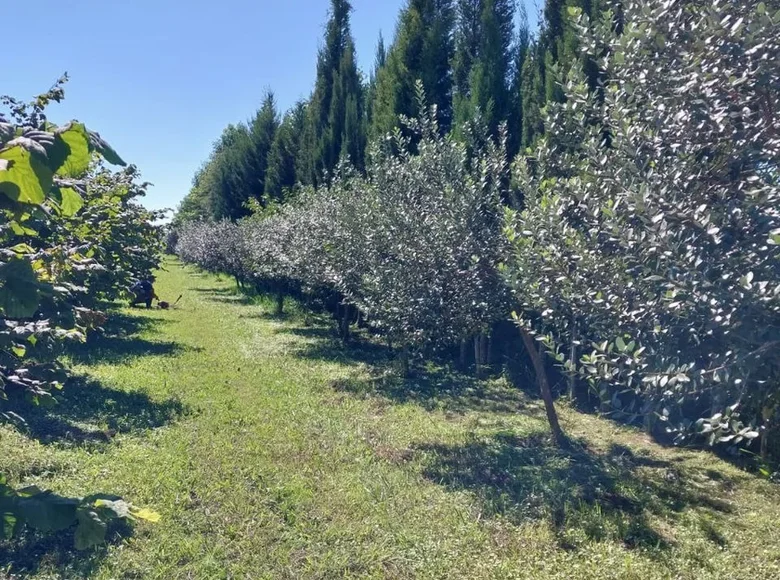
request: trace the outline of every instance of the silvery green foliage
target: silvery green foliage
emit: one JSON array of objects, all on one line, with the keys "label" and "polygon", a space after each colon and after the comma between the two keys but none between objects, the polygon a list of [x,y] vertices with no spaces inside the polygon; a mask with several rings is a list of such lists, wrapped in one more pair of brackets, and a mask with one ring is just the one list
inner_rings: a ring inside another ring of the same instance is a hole
[{"label": "silvery green foliage", "polygon": [[253,273],[251,266],[249,251],[246,245],[242,227],[232,222],[225,220],[218,222],[193,222],[182,224],[177,233],[176,251],[183,261],[193,263],[206,270],[228,274],[243,282],[251,279]]},{"label": "silvery green foliage", "polygon": [[[588,380],[605,404],[621,415],[645,414],[667,422],[670,432],[707,434],[711,441],[741,441],[778,426],[780,395],[780,189],[777,182],[780,139],[780,15],[759,1],[623,1],[623,34],[613,34],[611,20],[595,27],[580,19],[583,49],[600,61],[606,80],[602,96],[590,95],[581,72],[574,70],[565,84],[567,103],[547,107],[547,133],[531,164],[518,162],[517,178],[526,193],[527,210],[508,217],[508,231],[515,250],[508,272],[515,293],[526,311],[525,322],[544,335],[556,359]],[[572,339],[581,343],[579,360],[567,360]]]},{"label": "silvery green foliage", "polygon": [[358,308],[376,329],[388,335],[396,344],[421,351],[452,344],[457,340],[485,330],[506,311],[506,294],[496,267],[507,245],[502,229],[501,198],[508,171],[502,143],[490,143],[470,158],[464,145],[440,136],[433,112],[424,112],[419,120],[407,120],[407,137],[398,132],[373,149],[365,178],[343,163],[328,188],[302,192],[296,200],[279,208],[273,215],[250,218],[237,225],[200,223],[186,225],[179,234],[178,251],[182,258],[208,269],[243,276],[268,289],[288,291],[300,288],[306,293],[336,292],[345,302]]},{"label": "silvery green foliage", "polygon": [[360,249],[361,254],[355,257],[356,275],[342,290],[368,315],[371,321],[401,343],[417,347],[451,344],[457,340],[485,330],[505,313],[504,288],[495,268],[506,246],[501,234],[501,198],[506,166],[503,144],[490,143],[469,161],[465,145],[440,136],[433,114],[424,114],[417,120],[407,120],[408,132],[418,139],[413,155],[411,141],[397,132],[384,147],[372,151],[368,179],[345,223],[347,246]]}]

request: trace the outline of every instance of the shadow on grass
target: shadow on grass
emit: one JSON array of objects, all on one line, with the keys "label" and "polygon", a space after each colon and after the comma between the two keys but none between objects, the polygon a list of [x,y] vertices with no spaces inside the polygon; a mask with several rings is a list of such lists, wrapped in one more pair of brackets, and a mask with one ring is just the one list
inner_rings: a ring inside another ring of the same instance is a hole
[{"label": "shadow on grass", "polygon": [[75,377],[69,380],[62,392],[56,395],[58,402],[53,408],[46,410],[21,401],[9,400],[9,407],[24,418],[26,422],[21,431],[45,444],[78,445],[90,444],[97,445],[108,443],[116,434],[130,434],[161,427],[174,421],[185,412],[183,404],[177,399],[169,399],[161,402],[153,401],[147,394],[138,391],[126,392],[108,387],[86,377]]},{"label": "shadow on grass", "polygon": [[497,414],[514,414],[520,412],[530,416],[539,416],[542,412],[542,408],[526,397],[523,393],[500,380],[479,380],[447,368],[431,366],[406,379],[400,378],[397,373],[391,370],[368,379],[358,378],[347,378],[334,381],[333,388],[339,391],[346,392],[361,396],[377,395],[397,403],[411,403],[416,404],[429,411],[440,411],[459,414],[478,412]]},{"label": "shadow on grass", "polygon": [[[18,426],[20,431],[46,445],[53,444],[65,447],[86,447],[91,451],[102,451],[117,434],[139,433],[171,423],[186,411],[179,400],[154,401],[143,391],[124,391],[107,386],[86,376],[72,376],[62,392],[55,395],[59,403],[50,409],[34,406],[12,391],[4,407],[23,417],[26,423]],[[27,530],[11,541],[0,541],[0,578],[5,571],[13,578],[54,571],[61,578],[90,578],[108,550],[107,545],[115,544],[132,534],[132,528],[123,522],[113,522],[108,529],[108,543],[83,553],[74,549],[74,528],[51,534]],[[69,354],[73,360],[84,363],[108,362],[115,363],[150,354],[174,354],[179,348],[175,343],[156,343],[128,335],[151,330],[162,321],[153,318],[111,312],[103,335],[93,335],[86,344],[71,348]]]},{"label": "shadow on grass", "polygon": [[[168,321],[152,317],[115,311],[109,311],[108,319],[103,326],[103,331],[106,336],[127,336],[143,332],[154,331],[162,324],[167,324]],[[153,312],[142,307],[137,307],[133,310],[140,312]],[[95,338],[100,337],[96,333]]]},{"label": "shadow on grass", "polygon": [[193,291],[209,301],[222,304],[245,305],[251,305],[256,303],[259,298],[255,295],[242,291],[236,287],[206,287],[202,288],[194,288]]},{"label": "shadow on grass", "polygon": [[222,287],[197,287],[190,290],[200,294],[207,295],[238,296],[239,292],[236,288]]},{"label": "shadow on grass", "polygon": [[109,525],[106,544],[84,551],[77,551],[74,547],[74,528],[52,533],[43,533],[30,530],[26,530],[18,537],[11,541],[0,541],[0,578],[5,578],[1,573],[6,572],[10,573],[9,579],[26,577],[40,573],[47,573],[55,570],[58,578],[91,578],[111,546],[134,534],[132,527],[123,521],[115,521]]},{"label": "shadow on grass", "polygon": [[311,327],[280,327],[276,332],[296,335],[304,339],[296,352],[297,356],[319,361],[336,362],[349,366],[366,365],[372,370],[370,377],[348,377],[334,381],[332,386],[335,390],[363,397],[374,395],[399,403],[414,403],[430,411],[435,410],[453,413],[464,413],[472,411],[504,414],[522,412],[533,415],[541,413],[541,408],[520,391],[502,380],[481,380],[454,370],[447,366],[430,364],[416,369],[408,378],[401,378],[395,367],[394,355],[387,346],[357,333],[346,344],[338,338],[334,328],[319,324]]},{"label": "shadow on grass", "polygon": [[321,324],[319,320],[317,325],[302,327],[285,327],[277,329],[276,332],[296,335],[306,340],[296,352],[297,356],[317,361],[336,362],[352,366],[363,364],[381,366],[390,362],[392,355],[389,348],[377,342],[369,340],[357,334],[353,335],[350,340],[346,343],[339,339],[334,328]]},{"label": "shadow on grass", "polygon": [[562,548],[575,550],[582,541],[620,541],[628,548],[642,548],[659,554],[675,543],[654,527],[653,516],[668,520],[676,518],[691,508],[696,508],[700,523],[711,540],[722,545],[726,541],[717,529],[718,523],[731,509],[730,504],[713,496],[712,489],[700,489],[669,462],[634,454],[624,446],[613,446],[607,454],[592,451],[582,442],[575,442],[570,450],[562,450],[551,446],[545,433],[522,438],[506,432],[490,436],[473,436],[463,445],[420,444],[414,450],[423,455],[424,477],[453,490],[465,490],[473,493],[482,516],[499,517],[515,523],[544,519],[550,522]]},{"label": "shadow on grass", "polygon": [[122,313],[112,312],[104,327],[104,332],[91,334],[86,343],[70,345],[66,353],[74,363],[88,365],[105,363],[112,364],[128,363],[133,359],[144,356],[172,356],[186,349],[175,342],[165,341],[151,341],[135,335],[141,332],[154,331],[157,326],[168,322],[163,320],[155,318]]},{"label": "shadow on grass", "polygon": [[[107,386],[87,376],[76,375],[69,378],[63,390],[55,394],[58,403],[49,409],[34,406],[19,394],[11,393],[5,407],[24,418],[25,424],[20,425],[20,431],[46,444],[81,445],[98,445],[107,443],[117,434],[137,432],[162,426],[173,421],[185,411],[179,400],[154,401],[142,390],[124,391]],[[68,346],[67,354],[72,362],[88,365],[105,363],[122,364],[143,356],[170,356],[185,348],[173,342],[153,342],[134,335],[140,332],[150,332],[165,320],[111,311],[102,334],[91,334],[86,343]]]}]

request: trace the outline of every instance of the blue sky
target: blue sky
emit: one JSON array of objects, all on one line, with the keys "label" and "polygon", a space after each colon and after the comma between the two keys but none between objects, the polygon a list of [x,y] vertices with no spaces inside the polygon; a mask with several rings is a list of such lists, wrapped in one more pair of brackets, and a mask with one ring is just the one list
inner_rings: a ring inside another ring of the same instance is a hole
[{"label": "blue sky", "polygon": [[[310,93],[315,75],[316,57],[327,16],[328,0],[40,0],[3,2],[0,10],[5,46],[14,48],[0,69],[0,93],[26,99],[46,90],[64,71],[70,74],[64,103],[51,107],[48,117],[57,124],[76,118],[102,134],[127,161],[137,165],[147,180],[154,184],[144,203],[151,208],[175,207],[187,192],[193,175],[226,124],[248,119],[259,106],[264,90],[271,87],[282,110]],[[371,67],[380,30],[389,45],[403,0],[353,0],[352,26],[361,69],[367,74]]]}]

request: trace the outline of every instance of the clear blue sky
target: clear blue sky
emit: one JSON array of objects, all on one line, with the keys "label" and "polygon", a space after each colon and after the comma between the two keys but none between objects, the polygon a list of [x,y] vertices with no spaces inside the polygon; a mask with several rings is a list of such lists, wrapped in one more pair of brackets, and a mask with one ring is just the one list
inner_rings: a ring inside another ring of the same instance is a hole
[{"label": "clear blue sky", "polygon": [[[193,175],[226,124],[248,119],[259,106],[264,90],[271,87],[282,110],[310,94],[315,74],[316,56],[323,34],[329,4],[327,0],[26,0],[2,3],[0,10],[5,46],[12,50],[0,67],[0,93],[26,99],[45,91],[66,70],[71,77],[64,102],[49,109],[49,118],[57,124],[76,118],[102,134],[126,160],[138,166],[144,178],[154,184],[144,203],[151,208],[175,207],[187,192]],[[367,74],[370,70],[380,29],[390,43],[402,0],[353,0],[352,24],[360,67]],[[534,6],[529,2],[529,17],[533,18]]]}]

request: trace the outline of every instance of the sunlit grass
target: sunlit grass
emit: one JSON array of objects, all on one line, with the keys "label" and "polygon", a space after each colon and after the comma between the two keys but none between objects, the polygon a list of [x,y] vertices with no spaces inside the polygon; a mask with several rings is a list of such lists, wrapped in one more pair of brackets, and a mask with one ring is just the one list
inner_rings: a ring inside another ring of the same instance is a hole
[{"label": "sunlit grass", "polygon": [[158,295],[167,300],[185,294],[174,311],[123,309],[114,316],[108,335],[69,356],[81,378],[63,393],[60,409],[49,414],[27,408],[28,433],[0,426],[0,469],[17,483],[35,483],[70,495],[110,491],[164,515],[159,525],[139,524],[131,533],[115,534],[109,546],[83,555],[71,551],[68,534],[45,538],[31,534],[12,544],[0,544],[0,571],[36,578],[620,578],[780,578],[780,489],[704,452],[661,448],[636,431],[562,407],[562,423],[576,443],[572,451],[560,452],[550,447],[540,404],[500,379],[480,382],[433,367],[404,384],[383,369],[382,349],[339,346],[325,321],[307,325],[298,317],[272,318],[273,305],[236,296],[233,282],[199,274],[170,260],[158,280]]}]

